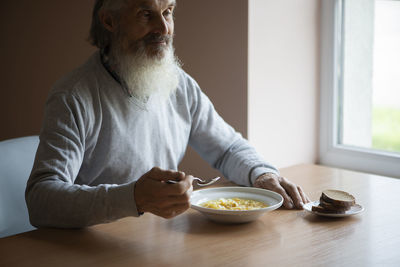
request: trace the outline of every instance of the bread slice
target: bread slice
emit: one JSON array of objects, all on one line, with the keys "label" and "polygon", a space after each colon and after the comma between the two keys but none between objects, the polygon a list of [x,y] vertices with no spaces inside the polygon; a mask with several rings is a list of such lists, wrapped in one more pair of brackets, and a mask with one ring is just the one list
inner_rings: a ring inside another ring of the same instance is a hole
[{"label": "bread slice", "polygon": [[325,201],[321,198],[319,204],[321,207],[328,211],[331,211],[344,212],[350,209],[351,207],[352,206],[348,207],[338,206],[332,204]]},{"label": "bread slice", "polygon": [[355,203],[355,197],[348,193],[344,191],[336,190],[324,190],[322,193],[321,197],[321,201],[331,204],[339,209],[342,208],[350,209]]},{"label": "bread slice", "polygon": [[338,210],[340,211],[336,210],[332,210],[326,209],[323,207],[319,205],[317,206],[312,206],[312,211],[319,212],[319,213],[323,213],[340,214],[344,214],[345,212],[346,211]]}]

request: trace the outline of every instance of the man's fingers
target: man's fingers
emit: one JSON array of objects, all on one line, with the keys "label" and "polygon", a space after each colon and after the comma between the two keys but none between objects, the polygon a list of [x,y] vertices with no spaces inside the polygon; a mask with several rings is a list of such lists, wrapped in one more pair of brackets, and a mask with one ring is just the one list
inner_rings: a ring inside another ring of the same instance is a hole
[{"label": "man's fingers", "polygon": [[[154,191],[160,191],[162,196],[167,195],[172,195],[181,194],[185,192],[190,187],[192,179],[188,179],[184,172],[178,171],[168,170],[164,170],[158,167],[153,167],[150,171],[145,174],[145,178],[147,178],[148,182],[152,184],[156,190]],[[171,184],[168,186],[166,186],[166,182],[170,180],[177,181],[177,183]],[[153,180],[154,182],[150,181]]]},{"label": "man's fingers", "polygon": [[304,192],[300,186],[298,186],[298,190],[302,198],[303,202],[303,203],[307,203],[311,201],[310,200],[306,194]]},{"label": "man's fingers", "polygon": [[170,196],[168,197],[170,201],[169,202],[176,204],[182,204],[189,203],[190,201],[191,194],[193,190],[191,189],[187,190],[184,194],[177,196]]},{"label": "man's fingers", "polygon": [[293,207],[293,202],[292,200],[285,190],[281,185],[277,184],[272,190],[282,195],[282,196],[284,200],[283,205],[285,208],[292,209]]},{"label": "man's fingers", "polygon": [[179,204],[173,205],[167,208],[160,209],[153,214],[155,214],[162,217],[167,219],[172,218],[184,212],[191,207],[189,203],[182,203],[184,204]]},{"label": "man's fingers", "polygon": [[292,200],[285,190],[281,185],[276,174],[270,174],[268,175],[264,175],[260,177],[256,180],[255,185],[255,187],[263,188],[266,189],[271,190],[278,193],[283,197],[284,201],[283,200],[283,205],[285,208],[292,209],[294,204]]},{"label": "man's fingers", "polygon": [[[155,167],[145,174],[136,182],[134,194],[137,207],[139,212],[150,212],[159,216],[167,218],[173,217],[185,211],[190,205],[190,197],[193,190],[192,183],[193,177],[182,172],[169,170],[163,170],[157,167]],[[168,180],[173,180],[178,182],[173,184],[167,183]]]},{"label": "man's fingers", "polygon": [[163,183],[163,185],[162,185],[164,193],[168,196],[174,196],[181,195],[185,194],[189,189],[191,193],[193,189],[192,185],[193,179],[193,177],[189,175],[190,176],[186,176],[184,179],[177,183],[171,184],[167,183]]},{"label": "man's fingers", "polygon": [[303,205],[304,201],[296,185],[290,182],[285,178],[283,177],[281,177],[279,178],[281,186],[283,187],[288,194],[292,200],[296,208],[297,208],[301,209]]},{"label": "man's fingers", "polygon": [[303,209],[303,204],[311,201],[304,192],[301,187],[296,185],[285,178],[277,175],[273,173],[266,173],[266,174],[259,176],[256,180],[254,184],[255,187],[258,187],[271,190],[281,194],[284,200],[283,206],[289,209],[291,209],[295,207],[299,209]]},{"label": "man's fingers", "polygon": [[180,171],[166,170],[164,170],[158,167],[154,167],[147,173],[146,177],[151,179],[161,181],[167,181],[169,180],[180,181],[184,179],[185,179],[185,173]]},{"label": "man's fingers", "polygon": [[180,205],[186,205],[186,206],[190,205],[190,195],[188,194],[182,194],[184,195],[171,197],[171,196],[158,199],[153,205],[161,209],[162,210],[168,210],[175,206]]},{"label": "man's fingers", "polygon": [[192,185],[193,177],[189,175],[190,176],[187,176],[182,180],[176,183],[170,184],[163,181],[155,180],[151,179],[147,179],[146,182],[147,183],[149,188],[152,188],[152,192],[157,195],[153,195],[153,197],[179,196],[185,194],[189,189],[191,193],[192,191]]}]

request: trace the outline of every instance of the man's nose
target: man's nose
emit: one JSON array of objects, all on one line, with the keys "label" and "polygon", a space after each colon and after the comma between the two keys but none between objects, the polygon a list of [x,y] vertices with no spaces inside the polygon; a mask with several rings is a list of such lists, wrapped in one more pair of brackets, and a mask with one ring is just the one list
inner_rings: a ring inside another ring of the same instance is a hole
[{"label": "man's nose", "polygon": [[156,33],[163,35],[165,35],[169,33],[169,24],[165,17],[161,15],[154,19],[153,32]]}]

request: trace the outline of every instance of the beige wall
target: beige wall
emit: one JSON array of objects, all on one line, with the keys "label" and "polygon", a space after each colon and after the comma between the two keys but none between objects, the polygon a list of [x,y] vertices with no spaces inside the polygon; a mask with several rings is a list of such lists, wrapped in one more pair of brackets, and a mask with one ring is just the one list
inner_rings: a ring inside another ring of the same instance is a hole
[{"label": "beige wall", "polygon": [[248,123],[249,139],[266,159],[280,168],[301,163],[312,163],[316,161],[318,148],[319,74],[319,24],[320,0],[249,0],[249,98]]}]

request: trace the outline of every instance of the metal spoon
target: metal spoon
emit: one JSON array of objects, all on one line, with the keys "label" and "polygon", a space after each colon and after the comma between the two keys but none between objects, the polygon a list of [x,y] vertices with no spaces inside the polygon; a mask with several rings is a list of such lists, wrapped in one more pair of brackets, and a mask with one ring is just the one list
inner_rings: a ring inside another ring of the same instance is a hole
[{"label": "metal spoon", "polygon": [[[207,186],[213,184],[220,179],[220,177],[216,177],[207,182],[207,181],[204,180],[196,177],[193,177],[193,180],[196,180],[197,185],[202,187]],[[180,181],[172,180],[168,180],[167,183],[174,184],[174,183],[178,183]]]}]

